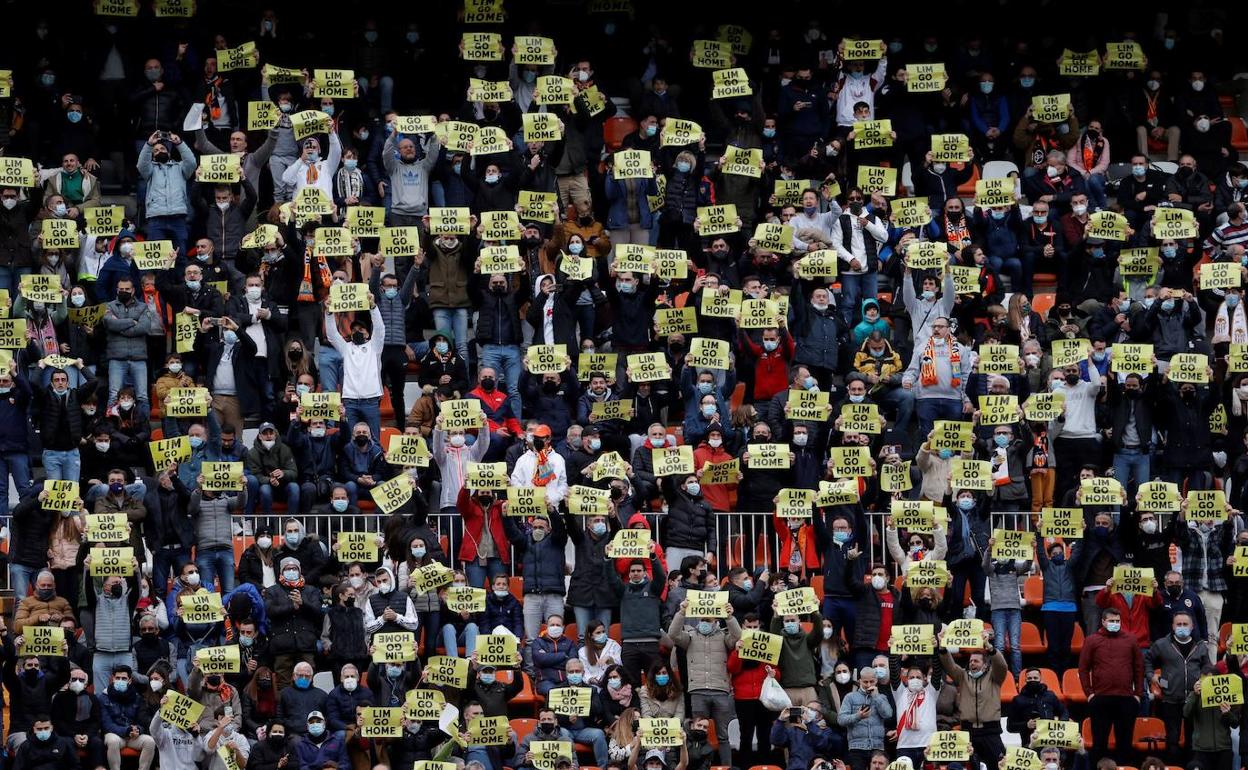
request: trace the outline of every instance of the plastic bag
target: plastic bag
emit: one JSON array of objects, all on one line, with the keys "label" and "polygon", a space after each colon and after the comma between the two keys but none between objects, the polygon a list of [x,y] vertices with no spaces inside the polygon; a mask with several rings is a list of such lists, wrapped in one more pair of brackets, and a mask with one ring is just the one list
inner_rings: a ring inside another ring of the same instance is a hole
[{"label": "plastic bag", "polygon": [[791,699],[773,676],[768,675],[762,686],[759,698],[760,703],[769,710],[779,712],[792,707]]}]

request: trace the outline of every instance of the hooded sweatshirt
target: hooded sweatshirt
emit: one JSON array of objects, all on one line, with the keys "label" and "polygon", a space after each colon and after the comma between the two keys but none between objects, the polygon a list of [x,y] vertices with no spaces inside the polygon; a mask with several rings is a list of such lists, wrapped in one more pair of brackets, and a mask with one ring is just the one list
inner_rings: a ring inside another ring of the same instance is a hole
[{"label": "hooded sweatshirt", "polygon": [[[880,308],[879,302],[874,298],[868,298],[863,300],[861,304],[862,314],[862,320],[852,329],[852,341],[855,346],[861,347],[868,336],[874,331],[880,331],[886,340],[891,339],[891,328],[879,312]],[[879,315],[875,321],[869,321],[866,317],[867,308],[875,308]]]}]

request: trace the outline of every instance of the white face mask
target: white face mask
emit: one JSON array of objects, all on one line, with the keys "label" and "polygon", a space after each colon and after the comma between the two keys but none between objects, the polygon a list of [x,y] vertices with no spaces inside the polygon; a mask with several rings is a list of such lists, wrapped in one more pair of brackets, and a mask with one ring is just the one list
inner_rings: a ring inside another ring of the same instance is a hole
[{"label": "white face mask", "polygon": [[886,578],[877,575],[871,578],[871,584],[873,589],[877,591],[883,591],[887,584]]},{"label": "white face mask", "polygon": [[1082,204],[1072,205],[1072,211],[1075,215],[1080,216],[1086,214],[1087,210],[1087,206]]},{"label": "white face mask", "polygon": [[462,435],[454,435],[450,437],[450,441],[451,445],[456,447],[460,447],[464,446],[465,442],[465,437]]},{"label": "white face mask", "polygon": [[911,678],[908,682],[908,686],[911,691],[916,692],[923,690],[925,685],[921,678]]},{"label": "white face mask", "polygon": [[708,445],[714,448],[719,448],[723,443],[722,439],[708,439]]},{"label": "white face mask", "polygon": [[249,301],[258,301],[261,297],[262,291],[262,287],[250,286],[244,290]]},{"label": "white face mask", "polygon": [[269,549],[272,545],[272,537],[264,536],[257,538],[256,543],[261,549]]},{"label": "white face mask", "polygon": [[341,681],[344,689],[349,692],[354,692],[358,686],[358,679],[354,677],[343,677]]},{"label": "white face mask", "polygon": [[69,685],[69,689],[76,694],[79,694],[85,691],[86,687],[86,683],[79,680],[72,680]]},{"label": "white face mask", "polygon": [[839,684],[847,684],[850,680],[850,676],[849,672],[840,672],[835,674],[835,681]]},{"label": "white face mask", "polygon": [[200,575],[197,571],[196,573],[191,573],[185,576],[185,582],[189,585],[194,586],[198,586],[200,583]]},{"label": "white face mask", "polygon": [[261,440],[261,445],[267,450],[271,450],[275,445],[275,440]]}]

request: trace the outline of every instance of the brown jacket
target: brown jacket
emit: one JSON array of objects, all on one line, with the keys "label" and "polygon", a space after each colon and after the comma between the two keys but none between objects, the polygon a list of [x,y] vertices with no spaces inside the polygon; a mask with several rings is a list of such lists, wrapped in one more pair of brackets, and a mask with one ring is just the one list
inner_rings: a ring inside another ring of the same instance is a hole
[{"label": "brown jacket", "polygon": [[432,393],[433,386],[426,386],[426,391],[414,403],[407,417],[407,424],[418,425],[421,435],[427,439],[431,434],[436,419],[437,411],[435,404],[435,398]]},{"label": "brown jacket", "polygon": [[[20,635],[25,626],[44,625],[59,625],[61,619],[65,617],[74,617],[72,609],[65,597],[57,596],[46,602],[31,594],[20,601],[14,616],[13,627],[14,633]],[[38,619],[45,613],[51,616],[47,622],[42,622]]]},{"label": "brown jacket", "polygon": [[969,677],[967,670],[953,660],[946,650],[942,649],[940,653],[940,661],[946,672],[950,675],[957,690],[957,698],[958,710],[964,725],[968,722],[973,727],[999,723],[1001,719],[1001,688],[1009,671],[1005,660],[999,649],[993,649],[988,673],[978,678]]}]

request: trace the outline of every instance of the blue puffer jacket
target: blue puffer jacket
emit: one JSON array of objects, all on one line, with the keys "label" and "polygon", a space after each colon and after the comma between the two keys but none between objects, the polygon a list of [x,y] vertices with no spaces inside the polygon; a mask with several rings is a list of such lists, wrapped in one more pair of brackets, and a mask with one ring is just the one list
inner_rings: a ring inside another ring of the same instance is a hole
[{"label": "blue puffer jacket", "polygon": [[648,230],[652,227],[653,217],[646,196],[659,194],[655,179],[617,180],[612,173],[605,178],[605,190],[609,206],[607,221],[607,229],[627,229],[630,225],[628,210],[629,185],[635,185],[640,226]]},{"label": "blue puffer jacket", "polygon": [[[132,726],[137,725],[145,727],[137,721],[140,703],[140,699],[136,690],[130,688],[124,693],[117,693],[110,684],[106,690],[97,696],[100,703],[101,722],[106,732],[121,735],[127,734]],[[135,687],[132,682],[131,688]]]},{"label": "blue puffer jacket", "polygon": [[[845,728],[850,750],[861,750],[884,749],[887,729],[886,722],[893,716],[893,709],[888,699],[877,691],[874,695],[867,696],[860,688],[855,688],[843,698],[837,717],[838,724]],[[864,706],[870,706],[870,711],[865,718],[860,718],[857,711]]]},{"label": "blue puffer jacket", "polygon": [[504,530],[509,541],[522,553],[524,594],[556,594],[564,596],[566,588],[564,578],[565,550],[567,536],[559,516],[554,516],[550,518],[551,531],[542,541],[534,541],[530,527],[520,524],[515,517],[504,517]]},{"label": "blue puffer jacket", "polygon": [[576,642],[564,636],[554,640],[544,634],[532,641],[532,653],[534,665],[537,671],[537,685],[546,684],[544,692],[552,686],[559,686],[567,683],[566,662],[577,657],[577,647]]},{"label": "blue puffer jacket", "polygon": [[839,309],[831,306],[824,312],[818,312],[810,305],[810,296],[804,288],[791,295],[790,312],[790,328],[797,341],[793,362],[829,369],[837,369],[841,345],[847,342],[847,334]]},{"label": "blue puffer jacket", "polygon": [[773,724],[770,737],[773,748],[788,748],[787,770],[806,770],[815,756],[835,756],[844,750],[844,740],[826,725],[821,727],[817,722],[807,722],[807,730],[803,730],[782,719],[777,719]]},{"label": "blue puffer jacket", "polygon": [[349,761],[345,741],[333,732],[327,729],[325,741],[319,744],[315,743],[307,736],[293,742],[294,749],[299,761],[299,768],[323,768],[327,762],[335,762],[339,768],[349,767]]},{"label": "blue puffer jacket", "polygon": [[[188,189],[187,182],[195,175],[196,159],[189,146],[184,142],[171,146],[171,161],[158,164],[153,162],[151,145],[145,143],[140,153],[137,164],[139,174],[147,183],[145,202],[145,213],[148,218],[162,216],[184,216],[189,212]],[[180,160],[175,163],[172,159],[175,154]]]}]

